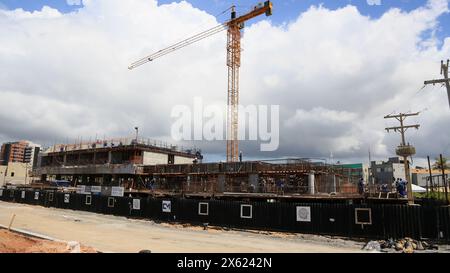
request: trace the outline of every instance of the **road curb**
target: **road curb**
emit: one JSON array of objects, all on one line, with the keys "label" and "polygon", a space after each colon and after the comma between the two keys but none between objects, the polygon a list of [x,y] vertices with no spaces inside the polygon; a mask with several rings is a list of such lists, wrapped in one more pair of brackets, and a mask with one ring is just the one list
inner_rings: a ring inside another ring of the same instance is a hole
[{"label": "road curb", "polygon": [[[15,228],[10,228],[10,232],[11,231],[24,235],[46,240],[58,242],[62,242],[67,243],[67,242],[52,237],[37,233],[21,229]],[[8,227],[4,225],[0,224],[0,228],[3,229],[8,230]]]}]

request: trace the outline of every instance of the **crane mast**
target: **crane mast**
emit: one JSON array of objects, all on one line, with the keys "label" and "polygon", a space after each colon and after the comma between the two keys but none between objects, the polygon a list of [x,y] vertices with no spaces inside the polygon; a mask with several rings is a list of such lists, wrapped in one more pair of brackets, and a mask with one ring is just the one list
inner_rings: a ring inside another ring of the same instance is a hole
[{"label": "crane mast", "polygon": [[272,15],[272,4],[269,0],[262,3],[258,3],[251,11],[241,16],[237,17],[235,7],[231,7],[231,19],[228,21],[215,27],[188,38],[145,57],[131,64],[128,68],[132,69],[184,47],[227,29],[227,57],[228,77],[227,110],[227,146],[226,150],[227,158],[227,162],[233,162],[238,161],[239,152],[238,129],[239,82],[239,70],[241,63],[241,30],[243,29],[245,21],[249,20],[262,14],[268,16]]},{"label": "crane mast", "polygon": [[[237,161],[239,152],[238,129],[238,116],[239,94],[239,73],[241,53],[241,47],[240,43],[241,39],[241,25],[237,23],[231,23],[228,25],[227,38],[227,55],[228,77],[227,116],[227,146],[226,148],[227,162]],[[232,13],[232,20],[236,13],[233,6]]]}]

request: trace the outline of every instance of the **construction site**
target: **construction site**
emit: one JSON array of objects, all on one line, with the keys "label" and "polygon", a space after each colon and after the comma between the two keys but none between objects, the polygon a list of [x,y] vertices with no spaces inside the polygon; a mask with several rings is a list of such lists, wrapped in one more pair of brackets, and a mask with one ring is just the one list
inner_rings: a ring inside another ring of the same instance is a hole
[{"label": "construction site", "polygon": [[226,30],[227,36],[228,95],[227,122],[226,163],[202,163],[203,156],[200,151],[192,149],[186,150],[167,144],[163,145],[154,141],[139,139],[136,130],[136,138],[109,140],[98,140],[86,143],[59,145],[54,145],[40,155],[40,164],[33,172],[33,176],[41,178],[34,182],[35,185],[47,185],[49,180],[63,180],[70,181],[72,187],[80,186],[123,187],[126,193],[131,192],[137,194],[152,194],[156,192],[160,194],[195,195],[214,197],[222,196],[254,198],[281,197],[295,198],[300,196],[351,197],[358,196],[357,182],[360,177],[350,177],[346,168],[331,165],[324,162],[306,158],[276,159],[261,161],[242,161],[239,156],[238,123],[239,87],[239,71],[241,63],[241,34],[245,22],[260,15],[271,16],[273,5],[269,0],[257,5],[248,13],[238,16],[234,6],[229,9],[230,19],[226,22],[147,56],[131,64],[128,68],[131,70],[172,52]]},{"label": "construction site", "polygon": [[273,196],[284,197],[306,196],[343,197],[358,196],[357,183],[360,177],[356,175],[348,175],[348,169],[341,166],[333,166],[320,161],[309,159],[282,159],[276,160],[210,163],[202,163],[202,156],[200,151],[188,150],[189,151],[178,150],[174,147],[163,147],[157,146],[153,143],[131,139],[123,139],[116,144],[108,140],[91,143],[64,145],[56,145],[41,154],[39,166],[33,171],[34,180],[32,186],[48,186],[50,181],[69,181],[71,187],[83,186],[118,187],[123,187],[126,192],[145,194],[161,194],[215,196],[227,195],[236,197],[241,196],[260,198]]},{"label": "construction site", "polygon": [[[157,59],[221,32],[226,32],[227,101],[226,118],[226,145],[223,149],[226,160],[215,162],[207,161],[209,152],[139,137],[137,126],[135,137],[128,137],[59,144],[44,148],[36,149],[25,142],[10,143],[2,150],[5,166],[1,171],[5,178],[0,186],[0,225],[4,230],[0,230],[0,252],[74,252],[68,241],[77,240],[76,252],[137,252],[146,248],[146,244],[153,245],[152,251],[161,252],[284,252],[303,252],[360,252],[365,245],[361,241],[404,240],[399,248],[398,243],[385,243],[387,248],[402,252],[437,250],[438,246],[450,243],[450,210],[448,196],[448,174],[443,168],[432,175],[430,162],[428,157],[429,171],[417,170],[426,182],[426,193],[442,193],[448,200],[435,200],[415,197],[412,183],[407,183],[401,188],[393,175],[412,182],[411,161],[417,149],[406,140],[406,129],[419,129],[419,124],[406,124],[405,119],[421,112],[385,115],[383,119],[397,119],[401,125],[384,129],[388,132],[400,132],[402,142],[396,147],[388,147],[398,158],[383,163],[369,162],[372,166],[367,168],[362,164],[343,164],[329,160],[298,156],[255,160],[243,160],[239,139],[239,102],[241,55],[241,40],[245,24],[253,18],[272,15],[274,8],[271,0],[254,5],[249,11],[238,13],[235,5],[226,10],[228,19],[219,25],[159,50],[130,64],[127,70],[134,70],[145,64],[157,66]],[[445,79],[426,81],[423,84],[445,84],[449,96],[448,61],[441,63],[441,72]],[[15,156],[25,164],[22,179],[8,162]],[[136,238],[121,242],[131,229]],[[75,230],[70,237],[58,227]],[[35,241],[27,241],[21,236],[33,236]],[[329,241],[313,236],[332,236]],[[118,246],[106,243],[114,238]],[[151,229],[154,235],[150,238],[146,231]],[[47,241],[59,241],[52,237],[63,239],[64,243]],[[157,244],[161,237],[167,244]],[[18,153],[11,147],[22,148]],[[266,239],[270,244],[259,244]],[[392,168],[396,163],[397,173]],[[7,183],[8,167],[10,179]],[[44,224],[37,224],[44,218]],[[192,241],[185,239],[192,236]]]}]

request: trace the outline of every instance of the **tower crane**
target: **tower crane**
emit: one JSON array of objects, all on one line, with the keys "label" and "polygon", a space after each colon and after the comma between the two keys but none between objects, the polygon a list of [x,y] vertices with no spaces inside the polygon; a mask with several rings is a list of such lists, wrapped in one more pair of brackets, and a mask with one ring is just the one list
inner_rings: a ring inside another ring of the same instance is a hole
[{"label": "tower crane", "polygon": [[251,11],[241,16],[237,16],[235,6],[231,6],[231,18],[224,23],[186,39],[160,50],[133,63],[128,68],[130,70],[189,45],[222,31],[227,30],[227,55],[228,77],[227,114],[227,148],[226,152],[227,158],[227,162],[233,162],[238,161],[239,152],[238,147],[238,116],[239,94],[239,70],[241,63],[241,31],[244,27],[244,23],[248,20],[263,14],[267,16],[272,15],[272,5],[271,1],[265,1],[264,3],[260,3],[254,7]]}]

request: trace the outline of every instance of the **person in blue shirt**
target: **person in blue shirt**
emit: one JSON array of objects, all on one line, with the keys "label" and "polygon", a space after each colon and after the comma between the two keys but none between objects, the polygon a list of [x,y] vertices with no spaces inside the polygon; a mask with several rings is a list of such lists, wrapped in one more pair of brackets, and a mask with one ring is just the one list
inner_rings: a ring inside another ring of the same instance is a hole
[{"label": "person in blue shirt", "polygon": [[407,180],[403,180],[402,183],[403,193],[403,197],[406,198],[407,196],[407,186],[408,182]]},{"label": "person in blue shirt", "polygon": [[406,197],[406,186],[408,182],[407,181],[400,178],[397,188],[397,190],[402,198]]}]

